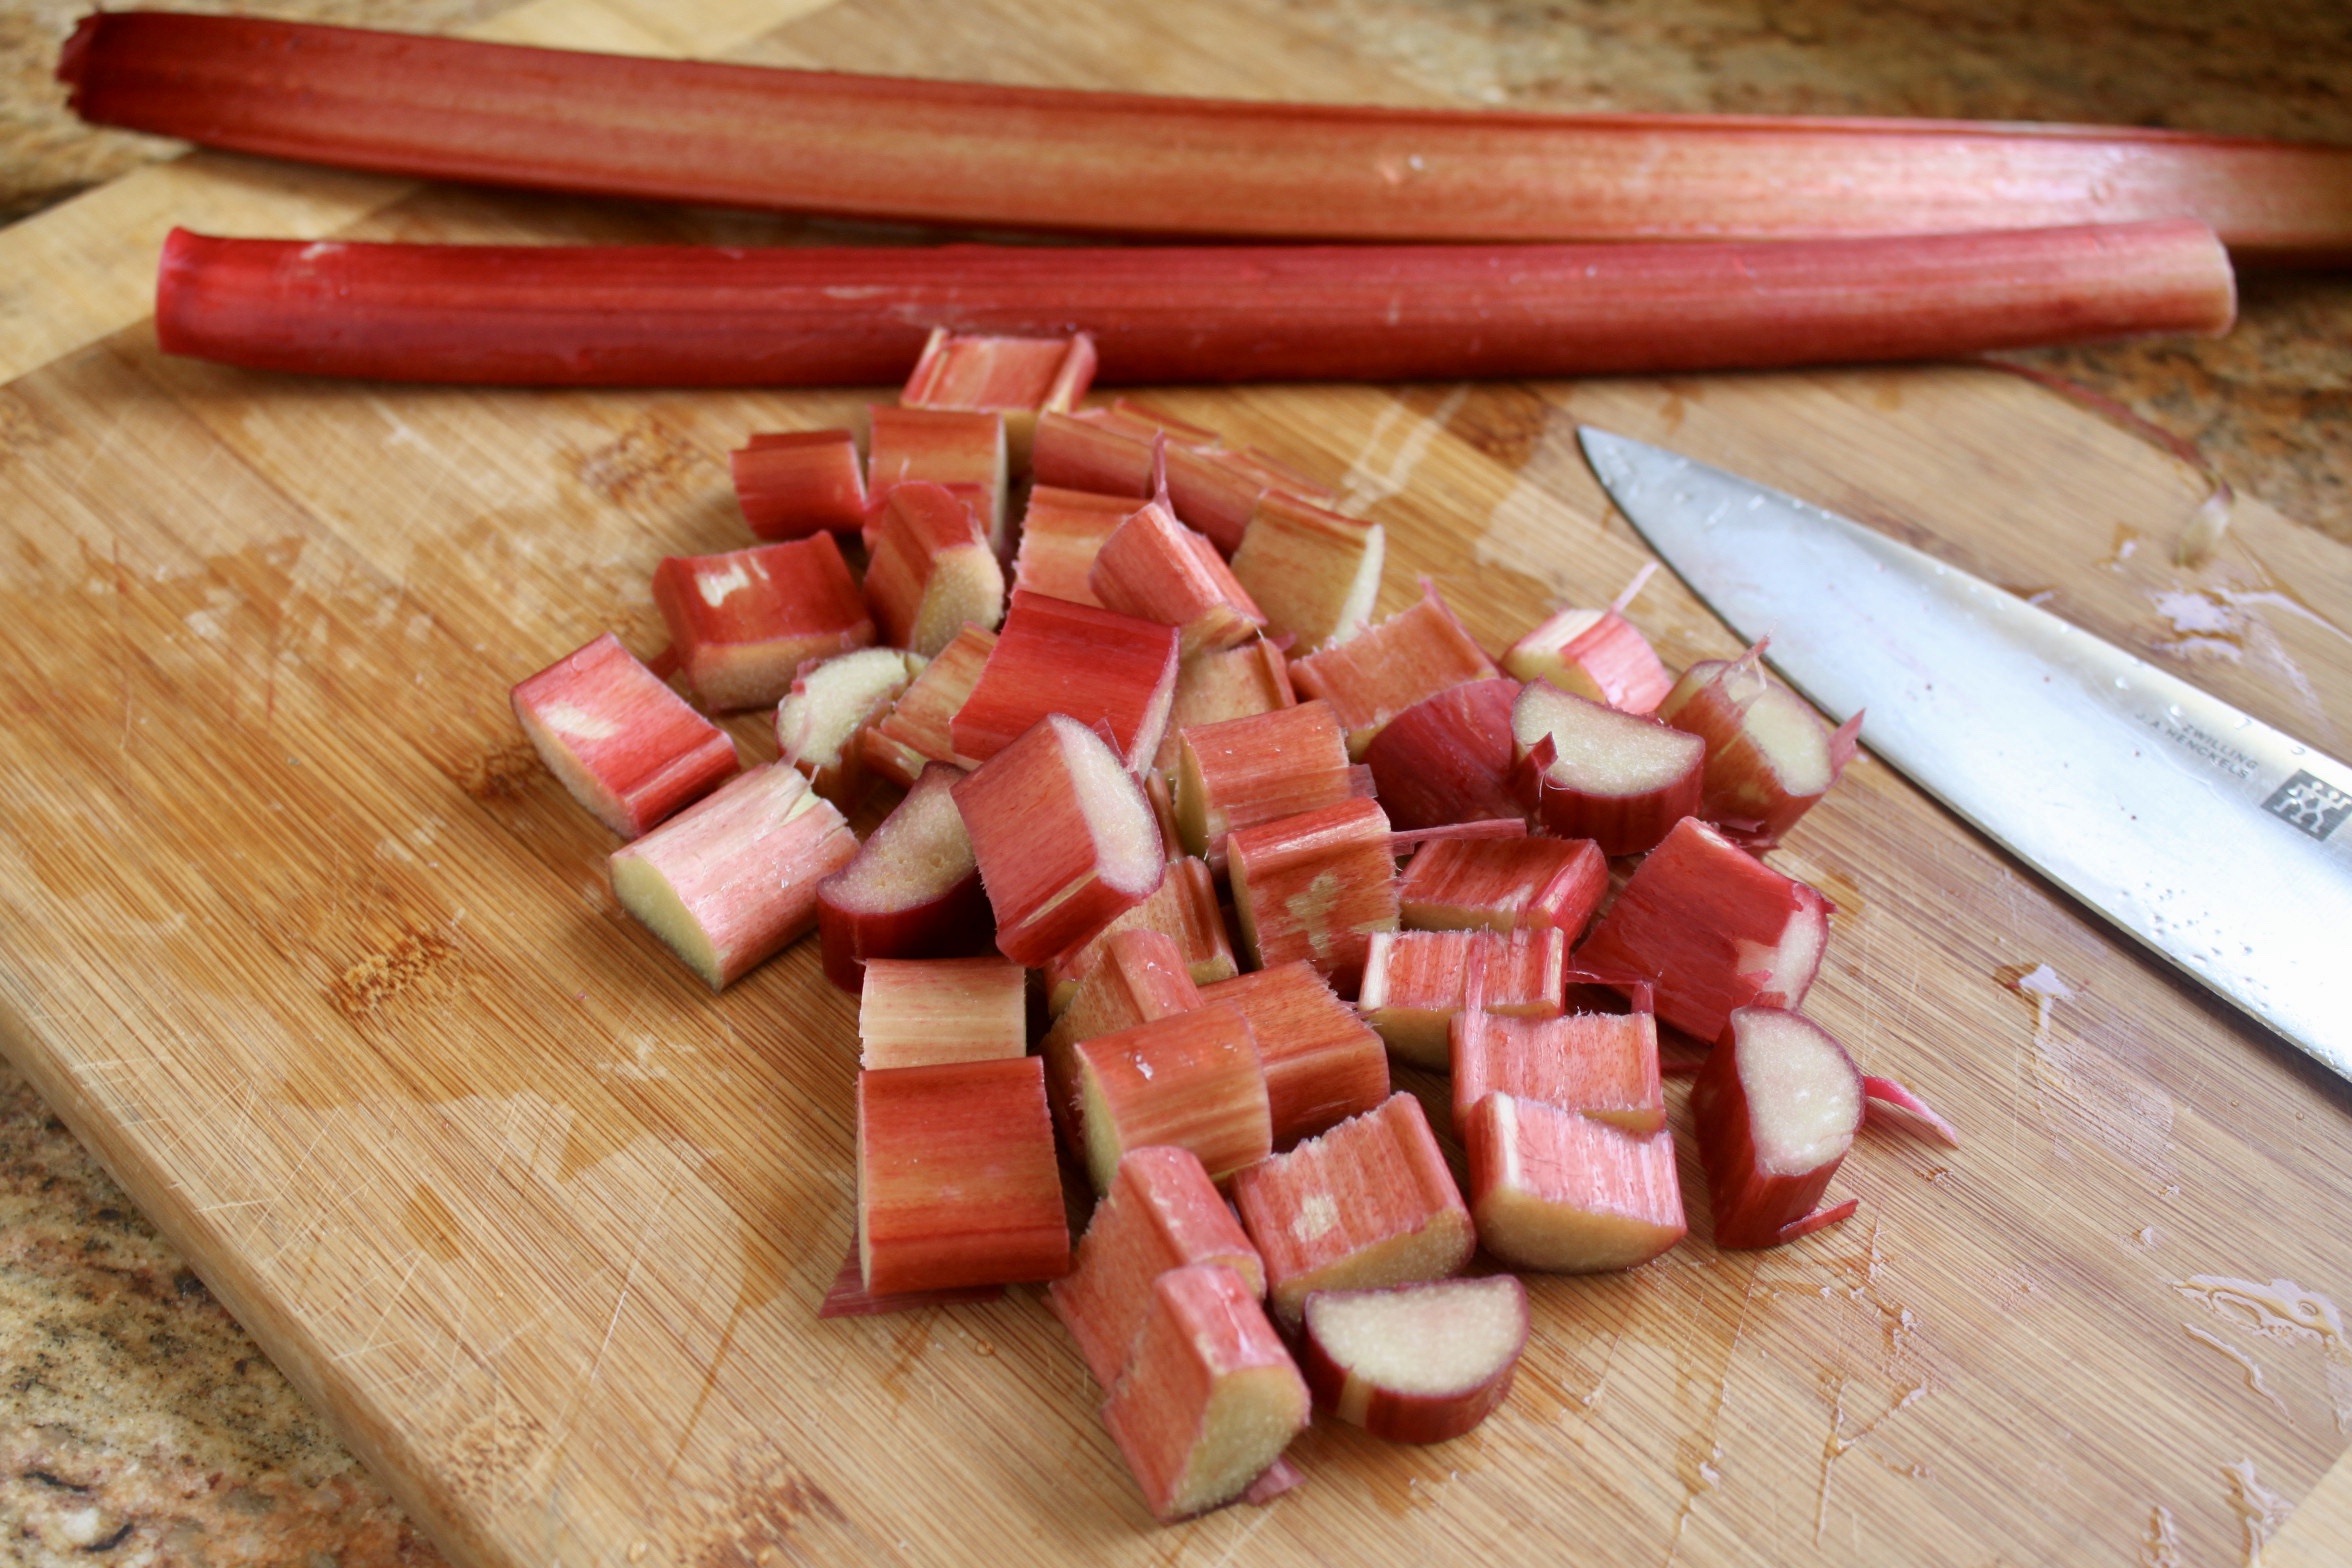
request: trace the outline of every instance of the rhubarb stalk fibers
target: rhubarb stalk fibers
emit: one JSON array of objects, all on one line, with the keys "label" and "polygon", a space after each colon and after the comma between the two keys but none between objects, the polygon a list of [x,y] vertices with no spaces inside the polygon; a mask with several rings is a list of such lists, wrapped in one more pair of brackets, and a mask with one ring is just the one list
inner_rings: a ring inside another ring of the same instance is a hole
[{"label": "rhubarb stalk fibers", "polygon": [[2200,222],[2174,220],[2130,225],[1764,244],[1122,248],[998,247],[799,248],[472,246],[227,239],[174,231],[159,265],[156,332],[165,351],[252,368],[396,380],[518,385],[881,385],[904,379],[933,326],[1004,335],[1084,328],[1098,341],[1100,384],[1327,379],[1479,378],[1681,371],[1945,357],[2135,333],[2225,331],[2234,316],[2234,283],[2226,253]]},{"label": "rhubarb stalk fibers", "polygon": [[1429,110],[1236,102],[910,80],[580,53],[247,18],[124,12],[84,18],[58,68],[83,118],[237,150],[407,175],[589,193],[995,227],[1334,240],[1458,241],[1791,239],[2036,227],[2188,216],[2203,219],[2246,256],[2307,262],[2352,256],[2352,149],[2150,129],[1922,121]]}]

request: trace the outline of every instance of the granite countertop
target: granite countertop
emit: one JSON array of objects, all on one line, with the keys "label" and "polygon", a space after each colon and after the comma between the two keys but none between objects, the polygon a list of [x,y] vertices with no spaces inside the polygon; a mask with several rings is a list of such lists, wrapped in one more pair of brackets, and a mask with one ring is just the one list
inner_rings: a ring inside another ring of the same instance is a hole
[{"label": "granite countertop", "polygon": [[[1421,90],[1461,102],[1541,107],[1880,114],[2126,122],[2352,142],[2352,11],[2337,0],[2049,0],[2030,6],[1910,0],[1234,0],[1284,11],[1293,25],[1393,68]],[[14,1070],[0,1060],[0,1558],[21,1563],[424,1565],[442,1560]],[[2352,543],[2352,274],[2245,277],[2240,326],[2221,341],[2164,340],[2008,356],[2104,395],[2201,453],[2231,484],[2305,525]],[[81,0],[0,0],[0,222],[18,219],[175,149],[152,139],[86,129],[66,113],[48,73]],[[506,8],[497,0],[276,0],[270,13],[430,30],[458,28]]]}]

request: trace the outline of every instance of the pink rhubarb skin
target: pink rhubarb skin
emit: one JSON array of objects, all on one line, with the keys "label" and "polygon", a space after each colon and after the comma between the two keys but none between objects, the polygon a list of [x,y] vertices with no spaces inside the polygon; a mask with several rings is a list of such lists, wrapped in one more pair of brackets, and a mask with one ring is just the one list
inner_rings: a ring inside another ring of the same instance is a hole
[{"label": "pink rhubarb skin", "polygon": [[1264,1295],[1263,1262],[1195,1155],[1180,1148],[1153,1146],[1133,1150],[1120,1161],[1111,1190],[1096,1204],[1092,1220],[1078,1243],[1072,1270],[1048,1289],[1048,1304],[1073,1335],[1096,1381],[1108,1390],[1126,1366],[1151,1302],[1151,1282],[1168,1269],[1196,1263],[1217,1263],[1238,1272],[1253,1298]]},{"label": "pink rhubarb skin", "polygon": [[847,992],[861,991],[865,962],[878,958],[903,959],[973,956],[993,951],[993,921],[968,838],[952,800],[953,787],[964,775],[950,764],[929,764],[905,799],[878,825],[850,863],[819,885],[818,918],[826,978]]},{"label": "pink rhubarb skin", "polygon": [[1630,997],[1639,979],[1653,984],[1657,1016],[1703,1041],[1715,1040],[1733,1010],[1771,998],[1788,1007],[1800,1006],[1817,972],[1828,935],[1829,903],[1818,892],[1763,865],[1699,819],[1686,817],[1643,862],[1575,955],[1575,963]]},{"label": "pink rhubarb skin", "polygon": [[[905,377],[932,321],[1015,333],[1079,322],[1100,341],[1104,384],[1360,379],[1481,379],[1914,360],[2147,333],[2224,333],[2235,316],[2235,286],[2226,254],[2202,224],[2179,220],[2117,227],[1749,245],[1125,249],[999,247],[889,248],[484,247],[231,239],[173,231],[159,265],[156,328],[163,351],[254,369],[458,384],[657,386],[871,385]],[[1240,456],[1170,449],[1170,489],[1179,518],[1231,551],[1249,507],[1273,482],[1239,469]]]},{"label": "pink rhubarb skin", "polygon": [[[239,150],[427,178],[986,227],[1390,241],[1733,240],[2030,228],[2194,214],[2248,255],[2316,261],[2352,253],[2352,150],[2162,130],[1827,118],[1527,113],[1254,103],[910,80],[561,51],[255,19],[131,12],[85,17],[57,68],[84,119]],[[942,320],[956,332],[1015,333],[1005,324]],[[1067,333],[1066,319],[1020,335]]]},{"label": "pink rhubarb skin", "polygon": [[[1692,1085],[1691,1099],[1698,1149],[1707,1178],[1717,1247],[1727,1249],[1764,1248],[1790,1241],[1851,1215],[1853,1200],[1824,1211],[1816,1207],[1862,1123],[1866,1101],[1862,1077],[1838,1041],[1801,1015],[1773,1007],[1736,1009]],[[1788,1040],[1805,1047],[1802,1059],[1790,1065]],[[1791,1121],[1804,1136],[1792,1136]]]},{"label": "pink rhubarb skin", "polygon": [[1386,1441],[1425,1444],[1450,1440],[1478,1426],[1505,1399],[1528,1331],[1525,1288],[1509,1273],[1476,1278],[1424,1282],[1375,1291],[1318,1292],[1306,1298],[1301,1369],[1320,1406]]},{"label": "pink rhubarb skin", "polygon": [[512,688],[511,702],[518,721],[545,764],[582,806],[623,838],[635,838],[718,787],[739,770],[733,739],[698,713],[607,633]]},{"label": "pink rhubarb skin", "polygon": [[1243,1277],[1215,1263],[1194,1263],[1161,1273],[1150,1285],[1152,1300],[1126,1370],[1104,1404],[1104,1418],[1156,1518],[1168,1522],[1240,1497],[1279,1458],[1282,1448],[1310,1419],[1312,1401],[1299,1371]]},{"label": "pink rhubarb skin", "polygon": [[1363,752],[1373,774],[1379,799],[1394,825],[1402,831],[1491,818],[1526,820],[1528,811],[1511,788],[1514,754],[1511,712],[1523,684],[1513,679],[1468,681],[1424,699],[1393,717]]}]

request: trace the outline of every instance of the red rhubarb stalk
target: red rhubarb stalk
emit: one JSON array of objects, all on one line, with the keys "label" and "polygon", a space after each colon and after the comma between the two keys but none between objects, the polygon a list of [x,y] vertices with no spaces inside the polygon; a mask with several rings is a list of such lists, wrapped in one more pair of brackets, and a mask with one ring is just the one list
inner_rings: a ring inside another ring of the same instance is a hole
[{"label": "red rhubarb stalk", "polygon": [[921,81],[560,51],[241,18],[122,12],[85,18],[58,66],[84,119],[232,149],[416,176],[626,196],[984,226],[1366,240],[1765,239],[2027,227],[2195,214],[2253,255],[2314,259],[2352,252],[2352,150],[2234,137],[2131,128],[1821,118],[1528,113],[1255,103]]},{"label": "red rhubarb stalk", "polygon": [[[222,239],[175,231],[165,244],[158,280],[157,333],[163,350],[250,368],[409,381],[518,385],[756,386],[880,384],[905,377],[932,323],[1006,333],[1080,323],[1100,342],[1102,382],[1132,384],[1310,379],[1452,379],[1769,367],[1932,358],[2141,333],[2226,331],[2235,311],[2229,259],[2201,224],[2171,221],[2127,226],[1755,245],[1219,249],[478,247]],[[1177,515],[1229,550],[1228,516],[1170,472]],[[1246,571],[1241,580],[1278,626],[1285,620]],[[1179,457],[1170,467],[1214,467],[1226,459]],[[1238,496],[1245,503],[1269,481],[1252,479]],[[1088,487],[1063,473],[1043,482]]]}]

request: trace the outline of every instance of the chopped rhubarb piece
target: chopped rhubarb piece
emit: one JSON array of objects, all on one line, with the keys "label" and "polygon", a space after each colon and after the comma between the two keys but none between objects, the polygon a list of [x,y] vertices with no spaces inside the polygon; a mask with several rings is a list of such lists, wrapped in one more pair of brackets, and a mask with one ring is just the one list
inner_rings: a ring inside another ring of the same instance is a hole
[{"label": "chopped rhubarb piece", "polygon": [[1242,1278],[1253,1301],[1265,1293],[1263,1262],[1197,1157],[1182,1148],[1151,1145],[1126,1154],[1077,1246],[1071,1271],[1048,1288],[1048,1304],[1072,1334],[1097,1383],[1110,1389],[1125,1369],[1152,1301],[1152,1283],[1168,1269],[1206,1262],[1229,1268]]},{"label": "chopped rhubarb piece", "polygon": [[1627,714],[1536,681],[1526,685],[1511,715],[1518,759],[1514,786],[1545,827],[1562,838],[1591,838],[1610,856],[1644,852],[1659,843],[1680,820],[1696,811],[1700,798],[1705,743],[1652,718]]},{"label": "chopped rhubarb piece", "polygon": [[911,791],[874,830],[848,865],[820,883],[818,916],[826,977],[846,991],[860,992],[864,968],[873,960],[946,958],[989,953],[993,944],[991,914],[967,831],[952,792],[963,775],[949,764],[928,764]]},{"label": "chopped rhubarb piece", "polygon": [[1247,1017],[1231,1004],[1209,1004],[1184,1013],[1090,1039],[1078,1046],[1086,1161],[1097,1191],[1107,1191],[1121,1159],[1132,1149],[1161,1144],[1191,1150],[1216,1181],[1266,1158],[1271,1148],[1271,1128],[1265,1076]]},{"label": "chopped rhubarb piece", "polygon": [[1529,813],[1512,786],[1515,754],[1510,714],[1521,689],[1519,682],[1497,679],[1466,681],[1411,704],[1389,720],[1362,751],[1383,805],[1400,829],[1410,830],[1478,820],[1525,819]]},{"label": "chopped rhubarb piece", "polygon": [[1329,698],[1347,729],[1350,754],[1359,759],[1383,726],[1400,713],[1427,698],[1467,682],[1495,680],[1500,673],[1438,595],[1433,584],[1424,581],[1422,599],[1383,622],[1291,664],[1292,682],[1302,698]]},{"label": "chopped rhubarb piece", "polygon": [[863,648],[803,668],[778,707],[776,730],[781,758],[807,774],[820,795],[843,805],[852,801],[865,777],[857,737],[860,730],[886,712],[925,665],[923,657],[895,648]]},{"label": "chopped rhubarb piece", "polygon": [[891,1295],[872,1295],[864,1289],[859,1248],[854,1240],[841,1267],[820,1306],[818,1317],[824,1319],[886,1315],[928,1307],[976,1303],[1000,1299],[1004,1293],[1001,1285],[970,1286],[938,1291],[922,1291]]},{"label": "chopped rhubarb piece", "polygon": [[1260,501],[1275,493],[1306,504],[1323,505],[1334,499],[1330,492],[1257,454],[1180,444],[1172,436],[1165,454],[1165,470],[1170,502],[1179,517],[1229,557],[1238,549]]},{"label": "chopped rhubarb piece", "polygon": [[1252,640],[1264,626],[1265,618],[1208,539],[1179,522],[1167,507],[1149,501],[1126,518],[1105,541],[1090,570],[1087,583],[1099,604],[1119,612],[1179,627],[1184,655],[1226,650]]},{"label": "chopped rhubarb piece", "polygon": [[1455,1016],[1450,1033],[1454,1128],[1465,1134],[1473,1108],[1490,1093],[1500,1093],[1592,1117],[1636,1134],[1655,1133],[1665,1126],[1665,1108],[1655,1020],[1649,1013],[1579,1014],[1549,1018],[1499,1017],[1487,1012],[1465,1011]]},{"label": "chopped rhubarb piece", "polygon": [[1093,338],[1082,331],[1068,337],[1036,338],[952,334],[945,328],[934,328],[901,394],[902,407],[997,412],[1003,414],[1010,462],[1015,471],[1026,471],[1037,418],[1042,411],[1069,412],[1090,388],[1098,361]]},{"label": "chopped rhubarb piece", "polygon": [[873,644],[876,629],[832,534],[820,533],[809,538],[703,557],[664,557],[653,574],[652,593],[688,682],[705,707],[724,712],[773,705],[785,695],[802,663]]},{"label": "chopped rhubarb piece", "polygon": [[1840,1042],[1812,1021],[1783,1008],[1760,1006],[1734,1009],[1717,1044],[1692,1084],[1691,1100],[1700,1157],[1707,1176],[1716,1245],[1722,1249],[1768,1248],[1819,1227],[1807,1223],[1863,1122],[1865,1098],[1863,1078]]},{"label": "chopped rhubarb piece", "polygon": [[1135,498],[1110,496],[1040,485],[1031,490],[1024,515],[1015,562],[1014,588],[1083,605],[1101,607],[1088,583],[1089,574],[1105,540],[1138,508]]},{"label": "chopped rhubarb piece", "polygon": [[1111,408],[1068,413],[1046,412],[1037,419],[1031,459],[1033,478],[1037,485],[1144,500],[1154,494],[1158,430],[1150,422]]},{"label": "chopped rhubarb piece", "polygon": [[1593,841],[1523,837],[1491,840],[1452,839],[1433,842],[1418,850],[1406,867],[1400,889],[1400,921],[1407,930],[1487,929],[1501,932],[1547,925],[1563,931],[1572,943],[1581,934],[1608,888],[1607,860]]},{"label": "chopped rhubarb piece", "polygon": [[1232,649],[1183,658],[1181,662],[1167,729],[1153,766],[1172,777],[1179,766],[1182,729],[1265,713],[1294,705],[1297,699],[1288,678],[1288,662],[1281,648],[1261,637]]},{"label": "chopped rhubarb piece", "polygon": [[1503,1093],[1489,1093],[1472,1107],[1464,1127],[1478,1240],[1493,1256],[1515,1266],[1552,1272],[1586,1273],[1633,1267],[1661,1254],[1687,1234],[1671,1132],[1638,1135],[1571,1111]]},{"label": "chopped rhubarb piece", "polygon": [[1232,832],[1226,841],[1230,885],[1240,932],[1253,969],[1299,960],[1306,960],[1344,996],[1352,996],[1359,985],[1372,933],[1398,929],[1398,881],[1386,817],[1374,801],[1353,797],[1342,803]]},{"label": "chopped rhubarb piece", "polygon": [[1270,633],[1292,637],[1299,648],[1318,649],[1356,635],[1368,625],[1378,593],[1386,540],[1380,524],[1359,522],[1277,491],[1260,498],[1232,559],[1234,575],[1266,617]]},{"label": "chopped rhubarb piece", "polygon": [[512,688],[511,701],[517,720],[543,762],[576,801],[622,838],[636,837],[708,793],[738,771],[739,759],[731,737],[697,713],[608,632]]},{"label": "chopped rhubarb piece", "polygon": [[860,752],[866,765],[901,788],[911,787],[929,762],[944,762],[969,770],[979,760],[961,755],[954,747],[951,731],[952,718],[968,698],[997,640],[994,631],[966,622],[948,645],[913,679],[890,713],[860,733]]},{"label": "chopped rhubarb piece", "polygon": [[1222,842],[1229,832],[1345,802],[1354,797],[1344,730],[1329,703],[1317,700],[1257,715],[1190,727],[1181,735],[1175,781],[1177,823],[1186,852],[1221,859]]},{"label": "chopped rhubarb piece", "polygon": [[1002,568],[981,525],[966,503],[936,483],[911,482],[892,486],[878,495],[869,516],[870,558],[864,590],[884,640],[929,657],[942,651],[967,622],[993,629],[1003,616],[1005,589]]},{"label": "chopped rhubarb piece", "polygon": [[739,505],[752,532],[764,540],[789,540],[820,531],[847,532],[862,528],[867,508],[865,485],[854,435],[845,428],[805,432],[754,434],[745,447],[730,454],[731,473]]},{"label": "chopped rhubarb piece", "polygon": [[990,547],[1001,559],[1010,555],[1008,508],[1009,460],[1003,415],[993,412],[974,412],[872,405],[869,409],[871,424],[868,465],[869,500],[878,502],[891,487],[912,482],[928,482],[957,489],[977,502],[976,509]]},{"label": "chopped rhubarb piece", "polygon": [[1153,1280],[1152,1299],[1126,1370],[1104,1405],[1104,1418],[1155,1517],[1168,1522],[1213,1508],[1241,1496],[1311,1419],[1311,1399],[1300,1373],[1242,1277],[1230,1268],[1204,1263],[1168,1270]]},{"label": "chopped rhubarb piece", "polygon": [[1514,1276],[1501,1274],[1475,1278],[1430,1281],[1379,1290],[1317,1292],[1305,1300],[1302,1371],[1318,1402],[1343,1420],[1387,1441],[1428,1444],[1456,1438],[1480,1424],[1505,1398],[1529,1328],[1525,1289]]},{"label": "chopped rhubarb piece", "polygon": [[1237,1175],[1233,1194],[1244,1226],[1265,1260],[1275,1315],[1287,1325],[1298,1325],[1306,1296],[1317,1290],[1373,1288],[1451,1276],[1470,1258],[1475,1242],[1471,1219],[1417,1099],[1400,1091],[1378,1107]]},{"label": "chopped rhubarb piece", "polygon": [[1040,1041],[1054,1114],[1073,1149],[1083,1149],[1083,1101],[1078,1048],[1084,1041],[1191,1011],[1203,1001],[1180,946],[1164,932],[1138,928],[1105,934],[1100,958],[1078,982],[1074,996]]},{"label": "chopped rhubarb piece", "polygon": [[1057,1014],[1068,1007],[1084,974],[1100,961],[1110,938],[1121,930],[1146,929],[1162,932],[1175,940],[1194,981],[1203,986],[1232,977],[1238,970],[1229,934],[1219,907],[1213,875],[1204,861],[1185,857],[1169,862],[1161,887],[1139,905],[1114,919],[1096,938],[1056,958],[1046,967],[1050,1009]]},{"label": "chopped rhubarb piece", "polygon": [[[1705,1042],[1719,1037],[1732,1010],[1763,1001],[1798,1008],[1817,973],[1828,935],[1828,902],[1812,888],[1773,871],[1694,817],[1683,820],[1642,863],[1574,957],[1577,967],[1603,975],[1637,977],[1654,985],[1657,1016]],[[1611,979],[1612,988],[1630,996],[1632,983]]]},{"label": "chopped rhubarb piece", "polygon": [[1961,1146],[1957,1131],[1948,1120],[1932,1109],[1912,1091],[1896,1080],[1875,1076],[1865,1076],[1862,1081],[1866,1096],[1865,1123],[1872,1126],[1883,1126],[1955,1148]]},{"label": "chopped rhubarb piece", "polygon": [[1563,1009],[1566,936],[1555,928],[1541,927],[1507,933],[1463,930],[1381,933],[1371,938],[1358,1006],[1398,1059],[1432,1070],[1446,1070],[1450,1061],[1448,1028],[1465,1005],[1465,982],[1474,966],[1484,973],[1484,1012],[1519,1018],[1557,1018]]},{"label": "chopped rhubarb piece", "polygon": [[1165,867],[1160,834],[1141,789],[1107,745],[1080,721],[1055,712],[953,786],[953,799],[965,823],[995,919],[999,952],[1033,968],[1095,935],[1113,918],[1147,898],[1161,883]]},{"label": "chopped rhubarb piece", "polygon": [[1109,611],[1017,591],[997,642],[970,697],[950,723],[955,749],[985,762],[1049,714],[1067,715],[1088,728],[1106,725],[1121,762],[1131,772],[1142,773],[1158,750],[1172,702],[1179,650],[1176,628]]},{"label": "chopped rhubarb piece", "polygon": [[1502,668],[1522,682],[1542,679],[1557,688],[1629,713],[1646,714],[1655,710],[1673,683],[1646,638],[1620,613],[1653,569],[1646,567],[1616,604],[1606,609],[1564,608],[1535,626],[1506,652]]},{"label": "chopped rhubarb piece", "polygon": [[1249,1020],[1265,1075],[1274,1147],[1281,1150],[1379,1106],[1391,1093],[1388,1054],[1380,1036],[1305,962],[1294,962],[1221,980],[1202,988],[1203,1003],[1231,1003]]},{"label": "chopped rhubarb piece", "polygon": [[857,841],[836,807],[820,798],[796,770],[780,762],[748,771],[699,803],[610,857],[614,892],[620,903],[717,991],[815,925],[821,881],[847,863],[857,852]]},{"label": "chopped rhubarb piece", "polygon": [[861,1067],[870,1070],[1022,1057],[1027,1054],[1027,977],[1022,967],[997,957],[917,959],[873,958],[866,965],[858,1018]]},{"label": "chopped rhubarb piece", "polygon": [[1860,717],[1834,733],[1802,698],[1766,677],[1759,665],[1765,644],[1760,642],[1735,661],[1702,661],[1691,666],[1658,706],[1657,716],[1705,743],[1703,795],[1697,814],[1758,849],[1772,846],[1833,786],[1852,754]]},{"label": "chopped rhubarb piece", "polygon": [[877,1294],[1056,1279],[1069,1271],[1071,1247],[1040,1062],[1024,1057],[861,1071],[857,1080],[857,1162],[861,1276],[867,1292]]}]

